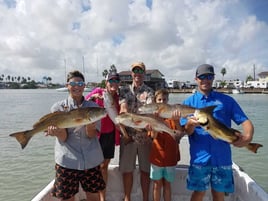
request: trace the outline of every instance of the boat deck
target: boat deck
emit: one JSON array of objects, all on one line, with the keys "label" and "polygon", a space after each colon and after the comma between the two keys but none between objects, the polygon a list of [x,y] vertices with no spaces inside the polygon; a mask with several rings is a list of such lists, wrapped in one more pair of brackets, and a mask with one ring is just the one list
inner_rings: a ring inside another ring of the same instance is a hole
[{"label": "boat deck", "polygon": [[[259,186],[244,172],[235,164],[233,164],[234,179],[236,185],[234,193],[226,195],[225,201],[268,201],[268,194]],[[181,160],[178,164],[176,168],[176,174],[174,182],[172,184],[172,200],[189,201],[190,199],[191,191],[186,189],[186,179],[188,170],[189,158],[189,151],[188,138],[184,137],[181,141],[180,146],[181,156]],[[119,171],[118,164],[118,157],[115,157],[115,159],[111,160],[111,164],[109,167],[109,173],[107,187],[106,189],[107,201],[121,201],[123,198],[123,191],[122,176]],[[142,194],[140,180],[140,176],[137,168],[134,172],[134,180],[132,192],[132,201],[142,201]],[[51,181],[39,194],[32,199],[32,201],[58,201],[58,199],[51,197],[50,192],[53,185],[54,181]],[[75,196],[75,201],[85,201],[85,194],[80,188],[80,192]],[[212,201],[212,199],[210,191],[207,191],[204,201]],[[150,201],[152,200],[152,183],[151,181],[150,192]],[[119,156],[119,149],[117,146],[115,156]]]}]

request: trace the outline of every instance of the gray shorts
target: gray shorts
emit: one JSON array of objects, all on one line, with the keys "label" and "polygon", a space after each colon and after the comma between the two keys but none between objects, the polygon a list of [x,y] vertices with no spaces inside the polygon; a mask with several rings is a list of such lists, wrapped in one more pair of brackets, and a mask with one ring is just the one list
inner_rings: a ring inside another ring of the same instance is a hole
[{"label": "gray shorts", "polygon": [[150,167],[149,156],[151,148],[151,143],[141,144],[139,144],[135,142],[130,143],[126,145],[123,142],[123,140],[121,140],[120,148],[119,165],[119,169],[122,173],[127,172],[131,172],[135,170],[136,166],[136,157],[138,154],[138,161],[139,169],[142,171],[150,173]]}]

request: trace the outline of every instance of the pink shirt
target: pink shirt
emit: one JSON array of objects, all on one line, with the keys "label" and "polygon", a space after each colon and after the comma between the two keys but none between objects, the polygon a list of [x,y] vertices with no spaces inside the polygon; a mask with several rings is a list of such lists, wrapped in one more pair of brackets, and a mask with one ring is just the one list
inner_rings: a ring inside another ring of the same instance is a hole
[{"label": "pink shirt", "polygon": [[[99,134],[111,133],[114,129],[115,131],[115,144],[118,145],[120,144],[120,133],[118,129],[116,129],[114,124],[108,115],[102,119],[101,120],[101,133]],[[93,90],[87,95],[85,96],[86,100],[88,100],[90,99],[97,103],[100,107],[104,107],[103,93],[105,92],[105,89],[101,88],[98,87]],[[117,103],[116,107],[119,112],[119,106],[118,101],[119,103],[119,98],[118,94],[115,94],[114,97],[116,103]],[[97,98],[91,97],[96,94],[100,97]]]}]

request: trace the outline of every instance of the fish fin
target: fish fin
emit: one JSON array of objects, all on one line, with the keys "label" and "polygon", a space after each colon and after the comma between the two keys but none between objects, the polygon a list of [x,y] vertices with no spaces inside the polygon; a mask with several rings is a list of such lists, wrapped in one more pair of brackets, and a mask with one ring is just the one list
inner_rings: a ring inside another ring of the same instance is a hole
[{"label": "fish fin", "polygon": [[204,108],[198,109],[201,111],[205,111],[203,112],[208,113],[212,115],[213,111],[217,106],[215,104],[214,106],[209,106]]},{"label": "fish fin", "polygon": [[20,144],[22,149],[24,149],[28,143],[32,136],[33,135],[29,134],[30,133],[28,132],[32,130],[27,130],[27,131],[18,132],[10,134],[9,136],[13,137],[17,138],[16,139]]},{"label": "fish fin", "polygon": [[52,116],[54,116],[58,114],[66,113],[67,112],[59,111],[55,111],[57,112],[50,113],[45,115],[39,119],[39,121],[34,124],[33,127],[34,128],[38,127],[38,126],[48,119],[52,118]]},{"label": "fish fin", "polygon": [[174,130],[174,135],[175,133],[174,139],[175,139],[177,143],[179,143],[181,139],[185,134],[186,133],[180,130]]},{"label": "fish fin", "polygon": [[233,128],[229,128],[233,131],[232,132],[236,133],[240,133],[241,135],[241,132]]},{"label": "fish fin", "polygon": [[123,138],[122,138],[125,145],[133,141],[133,139],[128,135],[126,130],[124,126],[122,124],[118,124],[119,127],[122,134],[123,134]]},{"label": "fish fin", "polygon": [[263,147],[263,145],[262,144],[254,143],[249,143],[246,147],[246,148],[254,153],[257,153],[258,148]]}]

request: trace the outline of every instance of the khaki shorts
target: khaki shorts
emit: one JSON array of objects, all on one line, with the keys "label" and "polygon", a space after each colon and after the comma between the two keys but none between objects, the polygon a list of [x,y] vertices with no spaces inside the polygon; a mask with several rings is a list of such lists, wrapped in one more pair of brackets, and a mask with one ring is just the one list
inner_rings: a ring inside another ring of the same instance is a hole
[{"label": "khaki shorts", "polygon": [[135,143],[137,142],[132,142],[125,145],[121,139],[120,149],[119,164],[119,170],[124,173],[125,172],[131,172],[135,170],[136,168],[136,157],[138,154],[138,161],[139,169],[142,171],[150,173],[150,167],[149,156],[151,149],[151,143],[141,144]]}]

